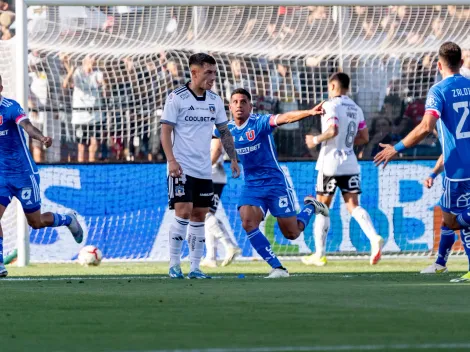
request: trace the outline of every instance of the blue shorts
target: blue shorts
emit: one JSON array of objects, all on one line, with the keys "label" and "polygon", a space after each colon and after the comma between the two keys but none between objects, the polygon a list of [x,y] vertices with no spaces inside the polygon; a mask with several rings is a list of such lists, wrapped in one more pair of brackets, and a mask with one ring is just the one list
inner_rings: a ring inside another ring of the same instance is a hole
[{"label": "blue shorts", "polygon": [[39,174],[25,174],[23,175],[0,175],[0,205],[7,207],[9,204],[13,196],[17,198],[21,203],[25,213],[33,213],[41,208],[41,203],[39,187],[40,179]]},{"label": "blue shorts", "polygon": [[470,207],[470,181],[451,181],[445,177],[443,184],[443,193],[440,200],[440,206],[443,211],[457,215],[463,211]]},{"label": "blue shorts", "polygon": [[268,209],[274,217],[280,218],[289,217],[297,215],[295,207],[294,198],[292,189],[284,186],[270,186],[265,188],[261,187],[254,189],[250,187],[244,186],[238,204],[238,210],[241,206],[248,205],[260,207],[266,217]]}]

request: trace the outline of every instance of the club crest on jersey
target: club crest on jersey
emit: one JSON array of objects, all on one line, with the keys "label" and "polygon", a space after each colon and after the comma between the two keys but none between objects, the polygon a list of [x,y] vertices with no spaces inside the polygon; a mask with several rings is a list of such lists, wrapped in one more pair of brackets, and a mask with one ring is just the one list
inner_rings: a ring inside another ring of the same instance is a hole
[{"label": "club crest on jersey", "polygon": [[216,109],[215,110],[215,105],[213,104],[209,104],[209,111],[214,114]]},{"label": "club crest on jersey", "polygon": [[288,201],[287,196],[281,196],[283,197],[279,197],[279,206],[280,208],[284,208],[288,207]]},{"label": "club crest on jersey", "polygon": [[21,192],[21,198],[24,200],[29,200],[31,197],[32,192],[31,188],[23,188]]},{"label": "club crest on jersey", "polygon": [[250,141],[253,141],[255,138],[255,132],[254,130],[250,130],[246,132],[247,139]]}]

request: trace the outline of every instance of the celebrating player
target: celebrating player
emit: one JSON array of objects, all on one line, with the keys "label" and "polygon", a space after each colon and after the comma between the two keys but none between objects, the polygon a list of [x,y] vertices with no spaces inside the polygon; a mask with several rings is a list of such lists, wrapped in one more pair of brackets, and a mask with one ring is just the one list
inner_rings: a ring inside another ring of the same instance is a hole
[{"label": "celebrating player", "polygon": [[[359,224],[371,243],[371,250],[370,265],[378,264],[381,257],[381,251],[383,244],[383,239],[377,233],[367,211],[359,205],[358,196],[361,192],[359,175],[360,169],[356,156],[353,149],[354,145],[366,144],[369,139],[368,131],[361,108],[354,103],[347,95],[350,83],[349,75],[343,73],[335,73],[330,77],[328,87],[330,99],[322,105],[325,112],[322,117],[322,134],[315,136],[306,136],[306,143],[310,149],[321,143],[323,145],[315,168],[319,171],[317,181],[317,200],[325,204],[329,207],[332,201],[337,188],[340,189],[348,210],[352,216]],[[326,239],[330,225],[330,218],[320,215],[315,218],[314,233],[316,253],[302,258],[303,264],[322,266],[328,262],[325,255],[326,247]]]},{"label": "celebrating player", "polygon": [[[439,243],[438,254],[435,262],[421,271],[422,274],[434,274],[447,273],[448,271],[446,264],[452,247],[455,242],[456,238],[455,232],[451,229],[447,227],[442,222],[441,229],[441,235]],[[427,188],[433,187],[435,178],[442,172],[444,171],[444,161],[442,153],[437,161],[431,174],[425,179],[424,184]]]},{"label": "celebrating player", "polygon": [[216,214],[224,186],[227,182],[227,176],[223,166],[224,160],[224,151],[220,139],[214,137],[211,142],[212,177],[214,188],[214,194],[211,206],[207,214],[205,223],[206,227],[205,239],[206,239],[206,258],[201,262],[201,266],[212,267],[217,267],[216,254],[217,242],[220,241],[224,247],[225,251],[225,257],[221,265],[227,266],[241,253],[241,249],[233,242],[227,230],[221,220],[216,217]]},{"label": "celebrating player", "polygon": [[[39,187],[40,182],[38,169],[29,152],[23,130],[27,132],[30,137],[40,142],[47,148],[52,145],[52,139],[43,135],[37,128],[33,126],[23,110],[17,102],[0,95],[0,149],[1,153],[0,162],[0,220],[14,195],[21,203],[29,225],[35,229],[50,227],[67,226],[71,232],[76,242],[81,243],[83,239],[83,232],[75,213],[60,214],[48,212],[41,214],[41,203]],[[8,273],[3,262],[3,232],[0,224],[0,277],[6,277]],[[2,81],[0,76],[0,94],[3,90]]]},{"label": "celebrating player", "polygon": [[[445,176],[444,185],[444,191],[440,201],[440,205],[443,212],[444,225],[450,229],[461,229],[460,233],[466,254],[470,257],[470,159],[467,154],[470,149],[470,127],[468,122],[470,94],[470,80],[459,74],[463,62],[461,48],[453,42],[447,42],[441,45],[439,52],[438,68],[444,80],[431,87],[427,97],[424,116],[420,124],[414,129],[401,141],[394,146],[388,145],[380,145],[385,148],[374,159],[377,166],[383,163],[385,167],[390,160],[405,149],[412,147],[421,141],[437,127],[440,141],[443,148]],[[453,282],[470,282],[470,268],[468,273],[457,279],[451,280]]]},{"label": "celebrating player", "polygon": [[[299,214],[296,213],[292,188],[281,168],[277,160],[272,133],[275,127],[285,124],[292,123],[322,112],[321,103],[311,110],[290,112],[279,115],[261,115],[251,114],[252,108],[250,93],[244,89],[240,88],[233,91],[231,95],[230,109],[235,120],[229,122],[229,128],[234,138],[236,150],[244,169],[245,184],[242,190],[238,205],[243,227],[253,247],[257,252],[273,269],[267,278],[275,278],[288,277],[289,273],[282,265],[272,250],[269,242],[259,229],[259,225],[266,215],[268,210],[277,218],[280,229],[286,238],[292,240],[296,239],[308,224],[314,213],[320,213],[327,217],[329,213],[328,208],[323,204],[316,201],[313,197],[307,196],[304,200],[305,206]],[[221,135],[216,131],[216,136]]]},{"label": "celebrating player", "polygon": [[181,247],[188,231],[190,266],[189,279],[200,279],[211,278],[198,269],[203,254],[205,238],[204,222],[214,194],[213,190],[210,148],[214,123],[220,133],[223,146],[232,161],[231,166],[233,177],[238,177],[240,172],[237,160],[232,137],[227,126],[228,122],[222,99],[216,94],[210,90],[215,82],[216,74],[216,61],[212,56],[202,53],[190,55],[189,62],[192,80],[185,85],[174,90],[167,98],[162,119],[161,141],[168,163],[168,178],[169,208],[175,210],[175,216],[171,225],[169,236],[170,262],[169,277],[180,279],[184,278],[180,265]]}]

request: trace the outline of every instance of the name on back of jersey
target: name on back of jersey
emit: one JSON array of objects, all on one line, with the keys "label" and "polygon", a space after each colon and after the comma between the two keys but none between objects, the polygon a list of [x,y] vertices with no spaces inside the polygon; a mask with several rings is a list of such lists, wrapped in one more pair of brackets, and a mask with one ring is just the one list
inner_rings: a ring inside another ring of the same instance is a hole
[{"label": "name on back of jersey", "polygon": [[470,95],[470,88],[460,88],[462,89],[457,88],[456,89],[452,89],[453,97],[457,97],[466,96]]}]

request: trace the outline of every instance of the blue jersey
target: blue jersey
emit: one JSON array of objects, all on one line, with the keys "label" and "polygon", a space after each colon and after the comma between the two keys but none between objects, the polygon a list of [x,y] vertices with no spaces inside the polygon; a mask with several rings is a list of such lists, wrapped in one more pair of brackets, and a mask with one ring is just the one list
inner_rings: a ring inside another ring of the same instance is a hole
[{"label": "blue jersey", "polygon": [[[243,166],[245,182],[246,186],[272,186],[281,185],[284,187],[289,187],[288,182],[277,160],[277,155],[273,138],[272,133],[275,127],[275,116],[271,115],[264,115],[252,114],[242,126],[236,126],[233,120],[228,123],[229,129],[233,137],[237,153]],[[216,137],[221,135],[215,130]]]},{"label": "blue jersey", "polygon": [[2,97],[0,100],[0,175],[30,174],[34,174],[38,172],[37,167],[32,158],[26,143],[26,139],[22,128],[19,123],[27,118],[24,111],[16,101]]},{"label": "blue jersey", "polygon": [[459,74],[455,74],[443,80],[432,87],[429,92],[426,102],[426,112],[432,114],[439,119],[437,125],[439,137],[444,156],[444,165],[446,177],[452,181],[459,181],[470,180],[470,160],[469,156],[470,148],[470,116],[469,112],[470,96],[470,80]]}]

